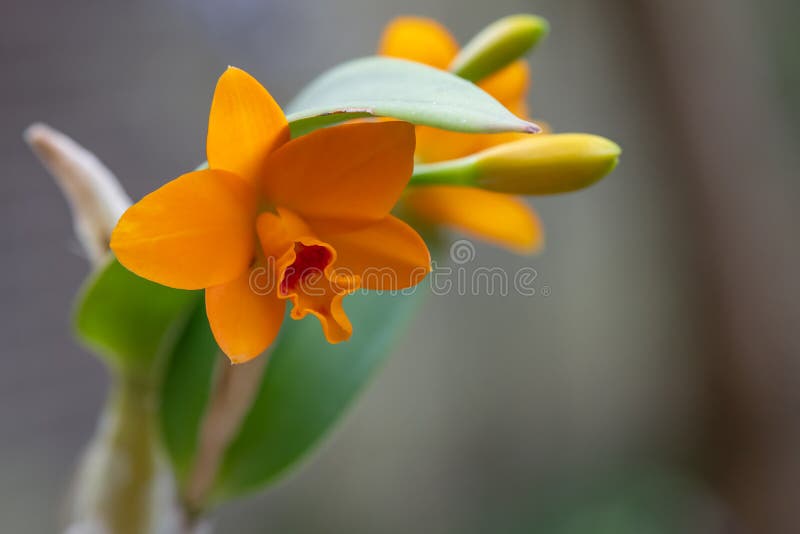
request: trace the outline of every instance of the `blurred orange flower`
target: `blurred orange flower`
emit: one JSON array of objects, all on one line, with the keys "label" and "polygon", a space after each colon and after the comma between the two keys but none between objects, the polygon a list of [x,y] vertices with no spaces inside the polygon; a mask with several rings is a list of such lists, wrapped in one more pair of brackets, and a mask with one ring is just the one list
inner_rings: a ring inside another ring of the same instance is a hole
[{"label": "blurred orange flower", "polygon": [[[219,78],[210,112],[207,142],[208,169],[186,173],[145,197],[126,211],[112,234],[111,247],[120,262],[141,277],[178,289],[205,289],[206,310],[217,343],[234,363],[244,362],[262,353],[276,337],[283,319],[287,298],[293,302],[291,316],[297,320],[311,313],[320,320],[327,340],[333,344],[348,339],[353,329],[342,307],[342,297],[356,289],[400,289],[418,283],[430,269],[430,255],[418,233],[389,213],[411,177],[415,142],[413,126],[402,122],[348,124],[320,130],[290,141],[287,119],[267,90],[245,71],[231,67]],[[366,276],[372,269],[388,271],[392,276]]]},{"label": "blurred orange flower", "polygon": [[[519,253],[533,253],[543,246],[543,230],[538,217],[521,199],[514,196],[459,186],[426,186],[411,189],[404,198],[404,205],[411,210],[414,216],[430,223],[451,226]],[[395,18],[385,29],[379,47],[379,54],[420,62],[446,71],[459,51],[459,45],[446,28],[433,19],[407,16]],[[419,125],[416,129],[417,143],[416,158],[424,164],[463,157],[496,145],[519,139],[527,134],[470,134],[448,131]],[[526,61],[518,60],[482,80],[477,84],[518,116],[528,118],[526,96],[530,83],[529,69]]]}]

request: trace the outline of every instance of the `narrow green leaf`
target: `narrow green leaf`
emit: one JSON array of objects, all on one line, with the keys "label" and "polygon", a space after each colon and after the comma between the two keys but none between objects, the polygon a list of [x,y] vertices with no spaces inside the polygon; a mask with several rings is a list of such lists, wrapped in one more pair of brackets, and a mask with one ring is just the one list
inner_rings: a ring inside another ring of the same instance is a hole
[{"label": "narrow green leaf", "polygon": [[368,57],[344,63],[324,73],[303,90],[286,110],[293,137],[307,133],[317,128],[355,118],[373,116],[391,117],[417,124],[464,132],[520,132],[533,133],[540,130],[537,126],[515,116],[496,100],[475,85],[452,74],[421,64],[394,58],[382,57]]},{"label": "narrow green leaf", "polygon": [[354,295],[345,301],[346,310],[354,326],[354,334],[349,342],[333,345],[326,342],[316,320],[287,321],[266,369],[264,379],[255,401],[238,434],[227,450],[216,483],[214,500],[222,500],[260,488],[275,479],[308,453],[332,427],[388,354],[388,349],[424,291],[419,287],[412,296],[379,295],[374,293]]},{"label": "narrow green leaf", "polygon": [[96,351],[110,365],[124,372],[142,374],[150,378],[157,357],[176,329],[181,326],[197,297],[197,292],[175,290],[140,278],[126,269],[117,260],[112,259],[91,277],[85,285],[77,302],[74,321],[77,335]]},{"label": "narrow green leaf", "polygon": [[201,425],[211,392],[214,373],[221,353],[210,329],[203,299],[198,298],[189,318],[167,355],[166,369],[161,389],[159,414],[162,440],[179,482],[183,482],[195,458]]},{"label": "narrow green leaf", "polygon": [[455,74],[465,79],[476,82],[501,69],[522,56],[538,43],[548,32],[549,26],[546,20],[538,16],[522,14],[505,17],[489,25],[471,40],[459,53],[450,65],[449,70]]}]

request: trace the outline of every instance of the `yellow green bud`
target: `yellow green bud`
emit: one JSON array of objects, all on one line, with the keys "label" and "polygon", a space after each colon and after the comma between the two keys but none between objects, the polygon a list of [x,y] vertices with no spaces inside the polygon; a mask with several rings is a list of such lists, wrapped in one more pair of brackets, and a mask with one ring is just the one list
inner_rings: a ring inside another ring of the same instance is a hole
[{"label": "yellow green bud", "polygon": [[496,146],[475,155],[475,186],[494,191],[527,195],[553,194],[578,190],[597,182],[617,165],[621,150],[617,144],[600,136],[585,134],[555,134],[530,136],[524,139]]},{"label": "yellow green bud", "polygon": [[506,66],[526,53],[547,34],[549,26],[546,20],[540,17],[532,15],[512,15],[501,19],[489,25],[477,35],[463,48],[450,65],[449,70],[455,74],[470,81],[477,82]]},{"label": "yellow green bud", "polygon": [[544,134],[529,136],[520,140],[498,145],[464,158],[427,165],[416,165],[410,185],[457,185],[475,187],[498,192],[523,195],[540,195],[561,193],[581,189],[595,183],[615,168],[621,153],[620,147],[612,141],[599,136],[587,134]]}]

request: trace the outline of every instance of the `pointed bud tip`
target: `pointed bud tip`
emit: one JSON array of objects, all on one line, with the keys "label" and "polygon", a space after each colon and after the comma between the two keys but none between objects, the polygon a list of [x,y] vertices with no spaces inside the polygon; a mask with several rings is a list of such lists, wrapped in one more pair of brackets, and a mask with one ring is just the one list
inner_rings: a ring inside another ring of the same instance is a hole
[{"label": "pointed bud tip", "polygon": [[23,139],[34,152],[43,158],[52,158],[58,156],[59,146],[74,144],[60,132],[42,122],[34,122],[23,131]]},{"label": "pointed bud tip", "polygon": [[569,135],[576,142],[583,142],[584,144],[581,152],[583,157],[607,158],[616,162],[623,151],[617,143],[601,136],[590,134],[562,134],[566,136]]},{"label": "pointed bud tip", "polygon": [[28,145],[33,145],[41,141],[42,138],[53,132],[52,128],[41,122],[34,122],[23,131],[23,138]]},{"label": "pointed bud tip", "polygon": [[477,82],[505,67],[525,54],[540,42],[550,29],[546,20],[538,16],[526,14],[519,14],[505,17],[494,22],[481,31],[469,42],[462,49],[449,66],[449,70],[457,75],[470,81]]},{"label": "pointed bud tip", "polygon": [[519,31],[524,31],[533,36],[537,41],[549,34],[550,27],[548,21],[542,17],[531,14],[517,14],[505,17],[497,21],[497,23],[516,27]]}]

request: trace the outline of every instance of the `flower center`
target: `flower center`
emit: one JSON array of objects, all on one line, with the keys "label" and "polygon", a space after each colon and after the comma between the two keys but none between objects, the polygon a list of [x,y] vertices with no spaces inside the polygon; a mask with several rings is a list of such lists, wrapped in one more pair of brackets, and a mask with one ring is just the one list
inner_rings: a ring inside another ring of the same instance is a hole
[{"label": "flower center", "polygon": [[298,242],[294,244],[295,259],[291,265],[286,268],[280,286],[281,293],[285,295],[295,290],[310,276],[320,277],[323,276],[324,270],[332,260],[333,256],[331,250],[326,247],[319,245],[306,245]]}]

